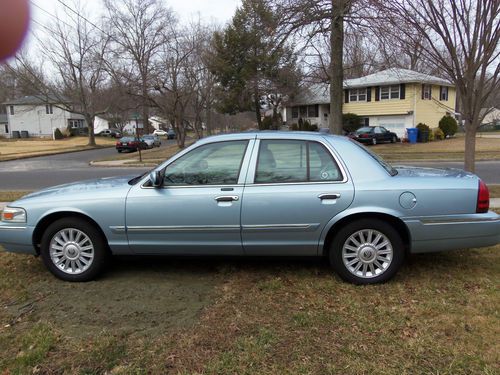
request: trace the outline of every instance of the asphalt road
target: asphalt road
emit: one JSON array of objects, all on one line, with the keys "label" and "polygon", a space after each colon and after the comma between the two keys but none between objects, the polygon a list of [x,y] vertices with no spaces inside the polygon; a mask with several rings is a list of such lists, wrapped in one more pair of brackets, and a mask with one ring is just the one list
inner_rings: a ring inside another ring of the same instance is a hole
[{"label": "asphalt road", "polygon": [[[51,186],[82,180],[113,176],[134,175],[138,175],[148,170],[148,168],[103,168],[89,166],[90,161],[99,159],[118,153],[114,148],[106,148],[70,153],[53,155],[10,161],[0,162],[0,190],[36,190]],[[167,141],[162,139],[162,147],[176,141],[172,140]],[[134,153],[130,155],[133,157],[138,153]]]},{"label": "asphalt road", "polygon": [[[50,186],[81,180],[104,177],[130,175],[138,175],[148,170],[148,168],[109,168],[93,167],[89,166],[90,161],[102,158],[116,153],[115,148],[109,148],[54,155],[13,161],[0,162],[0,190],[35,190]],[[500,161],[483,161],[476,164],[476,173],[488,184],[500,184]],[[406,164],[431,167],[440,167],[463,168],[463,162],[415,162]],[[162,148],[167,142],[163,141]]]}]

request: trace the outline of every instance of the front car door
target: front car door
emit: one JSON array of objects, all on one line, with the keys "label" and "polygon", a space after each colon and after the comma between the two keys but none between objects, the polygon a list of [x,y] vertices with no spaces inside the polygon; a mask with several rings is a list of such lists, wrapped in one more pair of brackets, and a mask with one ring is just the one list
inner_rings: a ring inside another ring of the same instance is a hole
[{"label": "front car door", "polygon": [[126,230],[130,247],[133,252],[141,254],[167,254],[190,255],[203,254],[242,255],[240,219],[244,179],[254,141],[250,136],[243,139],[206,143],[191,149],[184,153],[164,168],[164,187],[154,188],[147,182],[132,188],[127,198],[126,213]]},{"label": "front car door", "polygon": [[337,157],[326,142],[319,141],[317,137],[310,140],[304,140],[299,137],[268,134],[270,135],[259,135],[251,158],[244,195],[242,210],[242,238],[245,254],[252,255],[317,255],[320,236],[326,224],[336,215],[344,210],[351,204],[354,194],[353,185]]}]

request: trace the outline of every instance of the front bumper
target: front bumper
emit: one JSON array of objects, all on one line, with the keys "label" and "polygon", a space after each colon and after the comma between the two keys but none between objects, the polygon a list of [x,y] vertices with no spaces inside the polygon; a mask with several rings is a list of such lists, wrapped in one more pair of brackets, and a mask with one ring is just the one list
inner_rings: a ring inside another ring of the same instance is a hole
[{"label": "front bumper", "polygon": [[422,253],[471,248],[475,248],[493,246],[500,243],[500,216],[493,212],[485,214],[453,215],[412,218],[402,218],[410,231],[411,243],[411,253]]},{"label": "front bumper", "polygon": [[32,242],[33,234],[35,228],[24,224],[15,224],[0,222],[0,245],[7,251],[17,253],[23,253],[37,255],[36,250]]}]

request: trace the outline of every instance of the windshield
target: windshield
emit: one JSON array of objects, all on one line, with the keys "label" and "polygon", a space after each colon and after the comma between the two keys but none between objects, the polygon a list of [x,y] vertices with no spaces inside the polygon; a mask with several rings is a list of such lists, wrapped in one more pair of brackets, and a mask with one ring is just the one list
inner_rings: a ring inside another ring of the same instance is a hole
[{"label": "windshield", "polygon": [[145,139],[154,139],[154,136],[148,135],[142,137]]},{"label": "windshield", "polygon": [[394,168],[380,156],[369,149],[363,145],[353,140],[351,140],[351,141],[364,151],[367,153],[374,159],[392,176],[394,176],[398,174],[397,170]]}]

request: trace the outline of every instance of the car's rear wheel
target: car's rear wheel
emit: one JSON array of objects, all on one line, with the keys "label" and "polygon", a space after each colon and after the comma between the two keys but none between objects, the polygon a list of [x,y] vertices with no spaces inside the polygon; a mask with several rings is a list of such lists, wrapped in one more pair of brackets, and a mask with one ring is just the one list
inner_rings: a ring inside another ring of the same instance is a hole
[{"label": "car's rear wheel", "polygon": [[391,140],[391,143],[396,143],[397,141],[397,139],[394,135]]},{"label": "car's rear wheel", "polygon": [[343,280],[356,284],[373,284],[387,281],[395,275],[403,263],[404,257],[404,245],[400,235],[389,223],[376,219],[362,219],[348,224],[339,230],[332,242],[329,253],[330,264]]},{"label": "car's rear wheel", "polygon": [[103,270],[109,254],[106,242],[102,235],[95,226],[84,220],[77,218],[62,218],[49,225],[42,237],[41,244],[41,256],[44,263],[49,271],[59,278],[66,281],[89,281],[95,279]]}]

